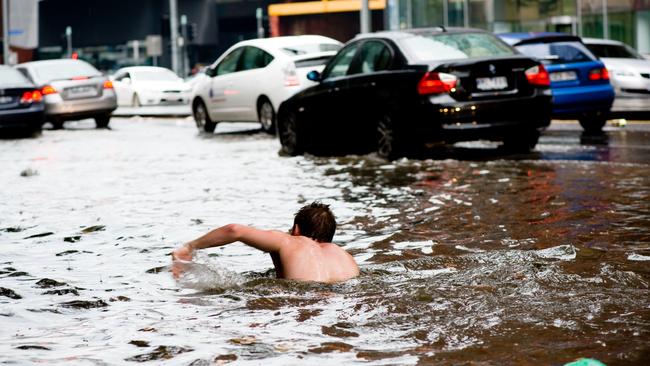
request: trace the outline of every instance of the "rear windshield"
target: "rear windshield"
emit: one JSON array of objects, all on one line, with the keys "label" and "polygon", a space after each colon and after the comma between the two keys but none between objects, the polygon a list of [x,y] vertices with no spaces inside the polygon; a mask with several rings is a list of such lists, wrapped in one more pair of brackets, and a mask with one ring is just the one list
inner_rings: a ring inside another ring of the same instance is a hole
[{"label": "rear windshield", "polygon": [[626,45],[595,44],[588,44],[587,46],[590,51],[599,57],[612,58],[624,58],[641,59],[645,59],[640,55],[634,50],[630,47]]},{"label": "rear windshield", "polygon": [[62,62],[46,63],[34,66],[35,72],[37,79],[47,82],[47,81],[62,80],[68,80],[77,77],[90,77],[101,76],[101,73],[90,64],[80,61],[70,61],[66,62]]},{"label": "rear windshield", "polygon": [[15,85],[31,84],[21,73],[14,69],[8,68],[0,68],[0,85],[4,86]]},{"label": "rear windshield", "polygon": [[554,42],[552,43],[547,43],[527,44],[516,46],[517,49],[526,55],[540,59],[544,64],[561,64],[594,61],[596,58],[581,42]]},{"label": "rear windshield", "polygon": [[481,33],[457,33],[455,34],[420,35],[403,39],[400,42],[408,54],[416,60],[421,62],[443,60],[475,58],[495,56],[504,56],[517,54],[512,48],[491,34]]},{"label": "rear windshield", "polygon": [[326,43],[314,43],[312,44],[293,45],[289,47],[283,47],[281,50],[288,55],[292,56],[309,54],[314,53],[332,51],[338,51],[342,46],[338,44]]}]

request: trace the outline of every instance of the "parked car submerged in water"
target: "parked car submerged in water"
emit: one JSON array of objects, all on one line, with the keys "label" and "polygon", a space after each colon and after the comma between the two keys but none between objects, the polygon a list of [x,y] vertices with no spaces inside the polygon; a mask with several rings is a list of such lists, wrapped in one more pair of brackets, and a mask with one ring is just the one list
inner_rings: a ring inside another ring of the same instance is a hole
[{"label": "parked car submerged in water", "polygon": [[280,104],[292,95],[313,83],[305,78],[308,71],[322,68],[341,46],[340,42],[330,38],[321,36],[304,35],[248,40],[237,43],[224,53],[216,62],[206,69],[205,74],[195,81],[192,109],[198,128],[207,132],[213,132],[218,122],[244,122],[259,121],[266,132],[275,134],[276,112]]},{"label": "parked car submerged in water", "polygon": [[22,74],[13,68],[4,65],[0,65],[0,129],[21,129],[29,133],[40,131],[44,122],[44,112],[43,97],[40,90]]},{"label": "parked car submerged in water", "polygon": [[97,128],[104,128],[108,126],[112,113],[117,107],[116,97],[112,83],[109,79],[87,62],[81,60],[67,59],[36,61],[16,65],[16,68],[27,77],[40,89],[44,99],[46,118],[52,124],[55,129],[62,127],[65,121],[94,118]]},{"label": "parked car submerged in water", "polygon": [[553,117],[559,119],[577,119],[585,131],[592,132],[599,132],[605,124],[609,115],[615,96],[607,68],[582,42],[579,37],[560,33],[509,33],[498,35],[525,55],[537,58],[544,63],[550,75],[553,98]]},{"label": "parked car submerged in water", "polygon": [[646,59],[635,50],[629,46],[619,41],[588,38],[583,38],[583,41],[590,50],[603,61],[609,71],[612,84],[615,90],[616,96],[612,110],[618,112],[623,111],[642,112],[646,112],[650,111],[650,60]]},{"label": "parked car submerged in water", "polygon": [[435,28],[382,32],[359,35],[345,46],[325,67],[322,73],[310,72],[309,78],[319,83],[297,94],[281,105],[278,118],[278,131],[284,154],[295,155],[307,152],[317,154],[339,154],[376,152],[387,159],[399,157],[430,142],[450,143],[480,139],[502,141],[506,147],[519,151],[534,148],[541,132],[550,123],[551,101],[548,74],[540,62],[522,55],[492,34],[480,30]]},{"label": "parked car submerged in water", "polygon": [[118,105],[136,107],[154,105],[176,105],[189,104],[191,96],[191,86],[169,69],[160,67],[146,66],[136,66],[119,69],[112,78],[117,97]]}]

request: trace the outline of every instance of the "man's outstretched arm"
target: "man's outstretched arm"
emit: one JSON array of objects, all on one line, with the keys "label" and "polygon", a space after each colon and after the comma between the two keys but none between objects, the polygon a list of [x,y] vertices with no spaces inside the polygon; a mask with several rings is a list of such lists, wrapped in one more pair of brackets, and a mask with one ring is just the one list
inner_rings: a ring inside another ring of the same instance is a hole
[{"label": "man's outstretched arm", "polygon": [[279,252],[281,248],[289,242],[290,235],[277,231],[270,231],[257,229],[243,225],[235,224],[229,224],[216,229],[196,239],[191,241],[176,249],[172,254],[174,259],[187,260],[191,260],[195,250],[221,246],[235,242],[240,241],[248,245],[265,252]]}]

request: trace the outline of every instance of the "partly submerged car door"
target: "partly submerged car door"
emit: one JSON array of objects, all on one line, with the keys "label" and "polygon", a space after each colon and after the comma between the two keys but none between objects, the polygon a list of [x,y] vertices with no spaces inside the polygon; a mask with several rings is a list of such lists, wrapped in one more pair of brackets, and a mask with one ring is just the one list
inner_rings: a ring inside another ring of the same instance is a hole
[{"label": "partly submerged car door", "polygon": [[227,55],[214,67],[214,71],[211,71],[211,78],[209,88],[207,92],[207,105],[211,119],[215,121],[227,121],[232,120],[237,113],[237,108],[233,103],[232,99],[233,93],[233,80],[236,76],[237,67],[241,56],[245,47],[239,47],[232,51]]},{"label": "partly submerged car door", "polygon": [[347,131],[340,129],[351,122],[351,111],[355,107],[355,96],[350,94],[348,87],[348,71],[355,58],[358,49],[359,41],[348,45],[340,51],[328,64],[323,71],[320,83],[306,91],[300,101],[297,109],[301,123],[308,132],[308,148],[318,152],[321,148],[334,149],[346,148],[346,146],[340,146],[341,138]]},{"label": "partly submerged car door", "polygon": [[242,55],[239,59],[236,74],[232,79],[231,85],[229,89],[229,104],[232,108],[232,117],[234,121],[258,121],[257,108],[257,100],[260,95],[264,94],[265,87],[264,83],[268,83],[269,76],[264,74],[268,71],[264,68],[273,60],[273,56],[261,49],[253,46],[245,46]]}]

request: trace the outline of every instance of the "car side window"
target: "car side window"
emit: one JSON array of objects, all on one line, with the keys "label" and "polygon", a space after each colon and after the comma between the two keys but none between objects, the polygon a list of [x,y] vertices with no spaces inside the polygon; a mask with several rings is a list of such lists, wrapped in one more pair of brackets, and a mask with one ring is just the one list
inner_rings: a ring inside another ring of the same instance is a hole
[{"label": "car side window", "polygon": [[236,72],[239,59],[244,49],[245,48],[237,48],[229,54],[217,65],[216,70],[216,75],[218,76],[226,74]]},{"label": "car side window", "polygon": [[273,59],[273,56],[262,50],[256,47],[249,46],[244,48],[243,55],[239,60],[239,64],[236,71],[242,71],[249,70],[266,67]]},{"label": "car side window", "polygon": [[393,59],[390,48],[385,43],[378,41],[366,41],[361,47],[359,54],[359,62],[354,65],[350,73],[354,74],[361,73],[371,73],[386,70],[390,67]]},{"label": "car side window", "polygon": [[332,78],[343,76],[347,75],[349,69],[358,48],[358,43],[356,43],[347,47],[337,54],[333,60],[328,65],[326,69],[323,73],[323,79]]}]

